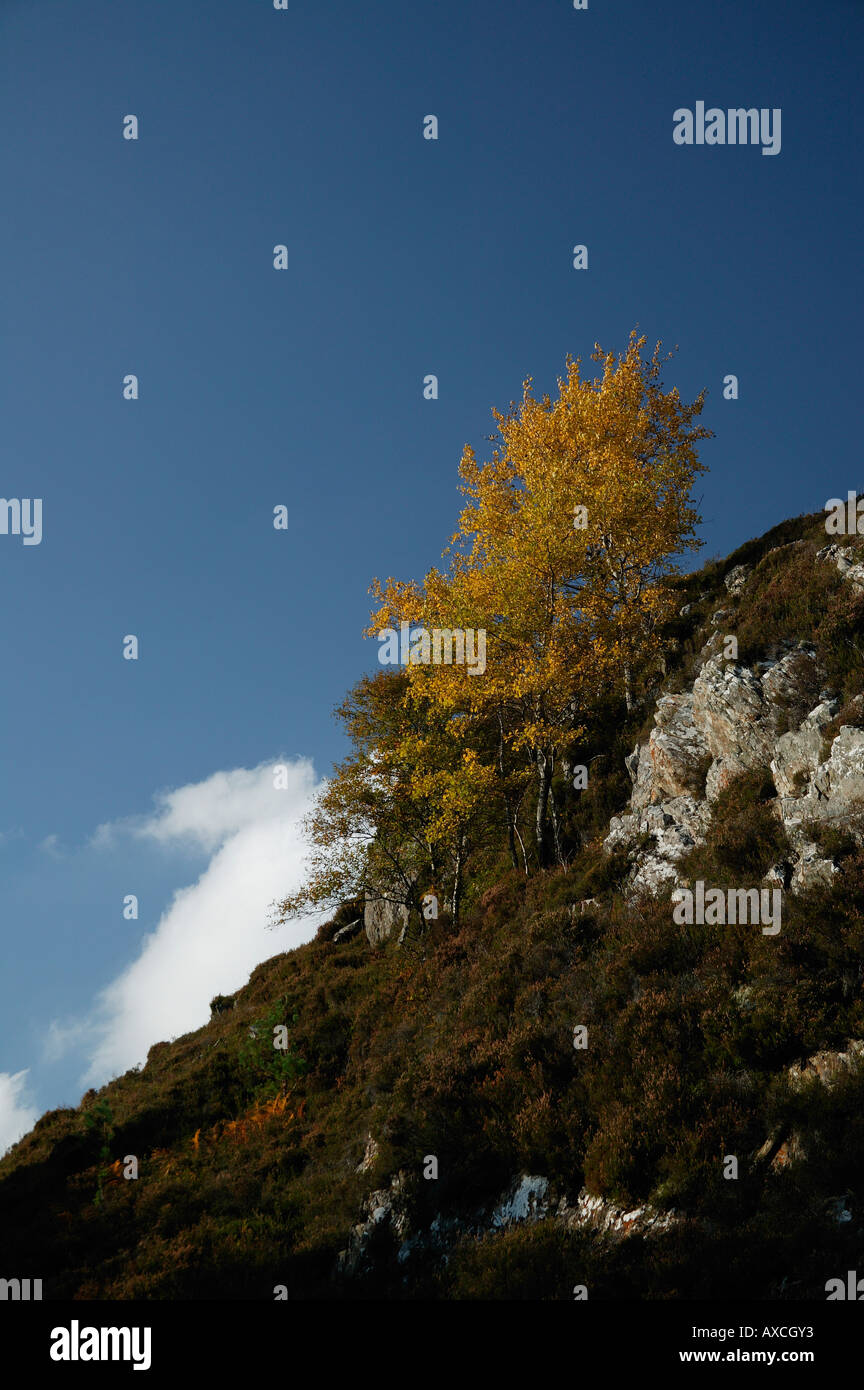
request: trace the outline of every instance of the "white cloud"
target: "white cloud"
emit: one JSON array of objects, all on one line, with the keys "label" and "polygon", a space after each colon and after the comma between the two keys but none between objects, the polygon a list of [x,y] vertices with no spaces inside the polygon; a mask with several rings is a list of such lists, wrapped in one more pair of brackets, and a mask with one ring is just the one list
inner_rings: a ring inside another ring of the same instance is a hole
[{"label": "white cloud", "polygon": [[[259,962],[310,937],[321,916],[268,932],[269,906],[301,883],[306,847],[299,822],[308,810],[317,785],[313,765],[309,759],[281,760],[287,771],[285,789],[273,789],[273,761],[255,768],[219,772],[204,781],[159,794],[155,814],[100,827],[95,842],[108,849],[120,832],[168,845],[194,845],[213,856],[195,884],[179,889],[135,961],[102,991],[84,1027],[90,1038],[90,1064],[83,1082],[95,1086],[145,1060],[150,1045],[198,1028],[209,1018],[209,1001],[215,993],[236,991]],[[58,1036],[82,1026],[74,1022],[51,1026]]]},{"label": "white cloud", "polygon": [[[99,826],[91,843],[100,847],[111,847],[121,834],[213,852],[231,836],[248,827],[275,820],[282,821],[296,809],[298,793],[303,795],[305,788],[314,786],[314,769],[309,759],[296,759],[293,763],[281,758],[252,769],[236,769],[226,772],[216,772],[204,781],[158,793],[154,798],[157,808],[151,815],[126,818]],[[287,768],[287,788],[274,788],[274,769]]]},{"label": "white cloud", "polygon": [[28,1103],[26,1092],[27,1069],[14,1074],[0,1072],[0,1156],[33,1127],[39,1115],[38,1109]]}]

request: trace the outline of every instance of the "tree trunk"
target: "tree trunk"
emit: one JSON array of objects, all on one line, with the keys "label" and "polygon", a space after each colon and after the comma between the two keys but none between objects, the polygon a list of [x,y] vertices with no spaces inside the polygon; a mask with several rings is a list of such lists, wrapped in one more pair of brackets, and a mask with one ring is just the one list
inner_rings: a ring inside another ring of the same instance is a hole
[{"label": "tree trunk", "polygon": [[550,778],[549,807],[553,831],[553,835],[555,854],[558,865],[563,867],[565,862],[561,843],[557,810],[555,799],[554,790],[551,786],[551,776]]},{"label": "tree trunk", "polygon": [[543,868],[546,863],[546,826],[552,771],[551,760],[543,750],[538,748],[535,752],[535,756],[538,779],[538,787],[535,826],[535,841],[540,864]]},{"label": "tree trunk", "polygon": [[505,786],[504,797],[508,836],[508,845],[514,869],[518,869],[518,858],[516,852],[514,829],[515,816],[511,807],[509,795],[506,790],[504,759],[504,742],[503,719],[499,708],[498,712],[499,734],[498,757],[498,767],[502,782],[502,786]]},{"label": "tree trunk", "polygon": [[522,855],[524,867],[524,872],[526,879],[529,875],[529,870],[526,851],[523,840],[518,828],[518,824],[514,823],[514,828],[516,836],[518,840]]},{"label": "tree trunk", "polygon": [[518,869],[519,863],[516,848],[516,844],[514,826],[514,820],[509,807],[506,808],[506,814],[508,837],[508,846],[512,862],[514,869]]},{"label": "tree trunk", "polygon": [[454,930],[458,930],[462,888],[462,875],[464,842],[461,838],[456,853],[452,895],[451,900],[451,913]]},{"label": "tree trunk", "polygon": [[631,666],[628,661],[624,666],[624,687],[626,707],[628,713],[632,713],[635,708],[635,703],[633,695],[633,679]]}]

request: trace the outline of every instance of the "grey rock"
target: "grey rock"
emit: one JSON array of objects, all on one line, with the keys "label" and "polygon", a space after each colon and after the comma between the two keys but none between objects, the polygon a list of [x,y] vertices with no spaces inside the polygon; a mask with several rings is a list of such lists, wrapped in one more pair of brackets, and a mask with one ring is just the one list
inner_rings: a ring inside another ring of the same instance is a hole
[{"label": "grey rock", "polygon": [[791,879],[791,869],[790,864],[784,861],[775,865],[770,868],[763,878],[762,882],[772,887],[778,887],[784,891],[789,887]]},{"label": "grey rock", "polygon": [[[610,820],[605,851],[626,850],[631,861],[624,888],[629,898],[642,893],[658,894],[679,885],[680,863],[693,847],[704,842],[717,798],[731,780],[748,770],[770,766],[779,795],[772,805],[790,840],[790,858],[771,867],[763,882],[797,894],[834,881],[839,868],[812,840],[811,822],[835,822],[864,842],[864,727],[845,723],[827,751],[823,730],[836,718],[838,703],[835,690],[819,689],[819,671],[813,646],[779,641],[768,659],[751,667],[723,659],[721,635],[717,632],[702,650],[702,664],[690,693],[663,696],[657,702],[655,725],[647,742],[637,746],[625,761],[633,786],[628,810]],[[710,762],[703,796],[701,778],[708,758]]]},{"label": "grey rock", "polygon": [[[820,702],[803,721],[801,728],[821,728],[833,720],[839,708],[839,701],[829,693],[820,692]],[[856,697],[859,701],[862,697]]]},{"label": "grey rock", "polygon": [[704,842],[705,832],[710,819],[710,812],[705,802],[690,795],[685,795],[642,808],[628,815],[611,818],[609,834],[603,844],[607,852],[634,847],[641,836],[652,835],[652,844],[638,852],[626,882],[626,891],[629,898],[642,893],[655,895],[678,881],[677,864],[695,846]]},{"label": "grey rock", "polygon": [[637,744],[631,754],[627,755],[624,760],[626,770],[627,770],[634,785],[638,776],[638,767],[640,759],[640,745]]},{"label": "grey rock", "polygon": [[806,794],[797,797],[785,796],[781,799],[781,814],[788,833],[800,836],[802,826],[808,821],[843,822],[857,839],[864,837],[864,729],[844,724],[832,743],[829,758],[818,765],[812,775]]},{"label": "grey rock", "polygon": [[374,1166],[379,1154],[379,1146],[377,1142],[371,1134],[367,1134],[367,1139],[363,1157],[355,1170],[358,1173],[364,1173]]},{"label": "grey rock", "polygon": [[780,736],[775,743],[775,750],[770,765],[776,788],[780,797],[794,797],[801,794],[800,778],[805,777],[809,781],[820,765],[822,749],[822,737],[818,727],[803,727],[797,732],[788,732]]},{"label": "grey rock", "polygon": [[582,916],[596,908],[602,907],[599,899],[591,897],[579,901],[574,907],[578,907],[578,914],[574,913],[572,915]]},{"label": "grey rock", "polygon": [[864,729],[849,725],[843,725],[832,743],[829,759],[820,769],[815,780],[818,788],[822,794],[846,807],[864,797]]},{"label": "grey rock", "polygon": [[788,1070],[789,1079],[795,1089],[799,1089],[811,1081],[817,1081],[830,1089],[836,1080],[853,1069],[857,1069],[864,1061],[864,1040],[849,1040],[845,1051],[819,1051],[800,1063],[793,1063]]},{"label": "grey rock", "polygon": [[846,1196],[832,1198],[828,1204],[829,1214],[838,1225],[844,1224],[852,1221],[853,1217]]},{"label": "grey rock", "polygon": [[658,896],[667,888],[675,887],[678,883],[678,873],[673,861],[660,855],[642,854],[627,881],[626,894],[629,900],[642,894]]},{"label": "grey rock", "polygon": [[847,579],[855,588],[864,591],[864,565],[861,561],[862,552],[854,546],[848,546],[842,547],[837,544],[832,544],[818,551],[816,558],[834,564],[843,577]]},{"label": "grey rock", "polygon": [[809,844],[801,850],[792,875],[791,888],[793,893],[805,892],[817,886],[830,887],[834,877],[838,871],[837,867],[831,859],[823,857],[816,844]]},{"label": "grey rock", "polygon": [[672,798],[692,793],[703,793],[708,746],[702,732],[695,726],[693,709],[694,698],[692,693],[661,697],[657,702],[655,716],[656,726],[649,737],[649,755],[651,760],[655,793]]},{"label": "grey rock", "polygon": [[347,1247],[338,1254],[337,1268],[341,1275],[350,1277],[360,1273],[367,1261],[367,1249],[370,1238],[378,1226],[389,1226],[399,1240],[404,1241],[409,1234],[405,1195],[406,1175],[401,1171],[391,1178],[389,1187],[376,1190],[368,1195],[363,1204],[362,1220],[352,1227]]},{"label": "grey rock", "polygon": [[731,780],[748,770],[768,765],[773,755],[778,727],[785,707],[802,698],[803,689],[815,673],[815,656],[812,649],[802,646],[791,650],[775,661],[760,663],[759,671],[737,663],[725,663],[715,654],[704,663],[694,683],[693,713],[696,726],[702,733],[714,761],[706,780],[706,796],[713,802]]},{"label": "grey rock", "polygon": [[579,1192],[575,1207],[571,1209],[564,1198],[559,1202],[557,1212],[558,1219],[571,1229],[590,1227],[610,1237],[618,1237],[667,1230],[675,1226],[680,1219],[674,1210],[662,1212],[646,1202],[631,1210],[598,1196],[592,1195],[584,1188]]},{"label": "grey rock", "polygon": [[635,841],[639,834],[639,817],[632,813],[619,816],[613,816],[609,823],[609,832],[603,843],[605,852],[609,854],[619,850],[629,848]]},{"label": "grey rock", "polygon": [[[695,723],[703,735],[713,757],[737,756],[750,749],[753,743],[753,733],[766,713],[760,678],[753,670],[738,664],[725,664],[716,657],[712,657],[702,667],[694,683],[693,694],[693,710]],[[761,736],[760,744],[766,740]]]},{"label": "grey rock", "polygon": [[716,801],[724,789],[738,776],[746,769],[746,764],[737,760],[726,760],[717,757],[711,764],[706,779],[706,797],[711,804]]},{"label": "grey rock", "polygon": [[624,762],[633,783],[633,790],[630,804],[635,808],[642,808],[657,799],[658,794],[654,784],[653,765],[649,743],[637,745],[633,752]]},{"label": "grey rock", "polygon": [[548,1196],[549,1182],[545,1177],[524,1175],[520,1178],[494,1210],[491,1217],[491,1225],[496,1229],[505,1229],[520,1222],[542,1219],[548,1210]]},{"label": "grey rock", "polygon": [[408,924],[409,910],[404,904],[384,898],[367,898],[364,907],[364,917],[363,921],[367,938],[371,946],[380,945],[394,933],[402,930]]},{"label": "grey rock", "polygon": [[332,941],[336,943],[350,939],[359,933],[364,926],[364,917],[360,917],[340,928],[332,937]]},{"label": "grey rock", "polygon": [[735,567],[725,576],[724,581],[725,586],[730,594],[735,597],[740,595],[752,570],[752,566],[743,564]]},{"label": "grey rock", "polygon": [[635,810],[686,794],[701,793],[704,785],[705,767],[708,751],[705,739],[694,723],[692,693],[662,696],[657,702],[655,717],[656,723],[647,743],[637,745],[624,762],[633,784],[631,807]]}]

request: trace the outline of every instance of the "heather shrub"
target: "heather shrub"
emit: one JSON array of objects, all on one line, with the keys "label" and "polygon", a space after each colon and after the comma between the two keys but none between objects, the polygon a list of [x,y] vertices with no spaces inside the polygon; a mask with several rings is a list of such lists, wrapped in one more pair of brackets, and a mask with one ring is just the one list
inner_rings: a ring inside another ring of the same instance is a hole
[{"label": "heather shrub", "polygon": [[748,595],[748,602],[739,612],[735,629],[738,639],[739,660],[749,664],[765,657],[784,642],[813,641],[828,610],[841,591],[844,582],[835,567],[816,560],[816,544],[801,541],[766,555],[751,577],[752,590]]},{"label": "heather shrub", "polygon": [[587,1242],[585,1237],[562,1230],[549,1221],[542,1221],[486,1236],[477,1241],[465,1240],[456,1247],[440,1277],[440,1286],[446,1298],[471,1301],[523,1299],[572,1301],[574,1285],[586,1283],[583,1274]]},{"label": "heather shrub", "polygon": [[735,779],[719,796],[714,810],[711,834],[706,845],[691,852],[681,870],[686,878],[701,878],[714,883],[732,882],[739,886],[760,881],[765,873],[789,852],[789,845],[781,822],[772,804],[777,792],[767,769],[756,769]]},{"label": "heather shrub", "polygon": [[278,1001],[249,1028],[247,1038],[241,1043],[238,1053],[238,1072],[250,1095],[263,1098],[278,1093],[306,1070],[306,1060],[289,1046],[285,1049],[276,1046],[275,1029],[290,1025],[295,1028],[299,1017],[296,1011],[288,1018],[286,999]]}]

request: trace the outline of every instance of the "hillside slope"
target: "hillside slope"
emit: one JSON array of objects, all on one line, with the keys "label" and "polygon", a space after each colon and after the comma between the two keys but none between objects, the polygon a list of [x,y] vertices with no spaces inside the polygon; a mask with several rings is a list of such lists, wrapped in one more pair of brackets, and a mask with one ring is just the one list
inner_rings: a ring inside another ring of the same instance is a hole
[{"label": "hillside slope", "polygon": [[[823,1297],[826,1280],[853,1268],[864,1223],[864,887],[860,808],[864,792],[864,580],[853,544],[828,547],[822,513],[788,522],[680,582],[681,615],[668,633],[664,688],[634,716],[610,706],[607,739],[591,751],[591,779],[565,827],[574,851],[567,869],[525,877],[493,846],[468,887],[459,931],[444,917],[400,947],[393,935],[374,950],[361,930],[332,937],[358,915],[350,903],[312,942],[261,964],[232,1000],[218,1000],[205,1028],[150,1050],[146,1065],[85,1096],[78,1108],[51,1111],[0,1163],[0,1217],[4,1267],[43,1280],[45,1298],[223,1299],[415,1297],[572,1299],[576,1285],[595,1298]],[[782,895],[782,930],[673,921],[672,890],[698,881],[719,889],[777,888]],[[287,1050],[272,1047],[273,1028],[287,1026]]]}]

